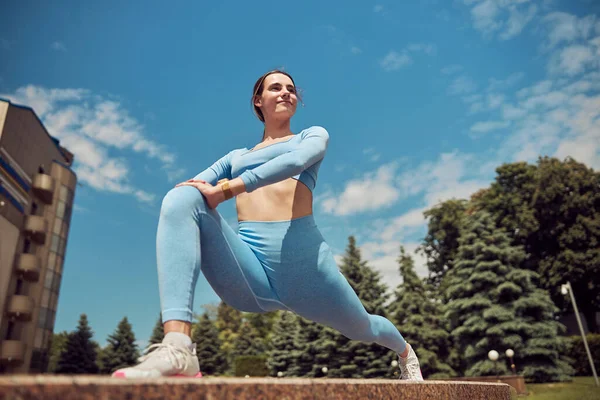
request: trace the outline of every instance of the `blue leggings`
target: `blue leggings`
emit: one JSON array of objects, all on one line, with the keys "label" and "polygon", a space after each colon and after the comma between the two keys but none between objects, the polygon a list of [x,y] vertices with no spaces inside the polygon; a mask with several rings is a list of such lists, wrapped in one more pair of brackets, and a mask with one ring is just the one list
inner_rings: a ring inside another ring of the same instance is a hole
[{"label": "blue leggings", "polygon": [[184,186],[170,190],[163,200],[157,232],[157,254],[159,286],[163,321],[178,320],[191,322],[194,293],[200,270],[219,297],[230,306],[244,312],[265,312],[277,310],[289,310],[305,318],[334,328],[350,339],[366,342],[375,342],[401,354],[405,350],[406,342],[393,324],[384,317],[368,314],[357,295],[337,267],[332,253],[318,229],[312,215],[291,220],[274,222],[240,221],[237,234],[215,210],[208,207],[204,198],[195,187]]}]

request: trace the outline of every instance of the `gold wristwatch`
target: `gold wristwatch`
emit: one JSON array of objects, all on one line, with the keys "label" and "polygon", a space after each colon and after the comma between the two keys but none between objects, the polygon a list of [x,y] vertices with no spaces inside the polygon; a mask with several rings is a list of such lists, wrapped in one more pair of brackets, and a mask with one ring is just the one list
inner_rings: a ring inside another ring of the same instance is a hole
[{"label": "gold wristwatch", "polygon": [[225,178],[218,181],[217,184],[221,186],[221,188],[225,196],[225,199],[228,200],[232,198],[233,194],[230,188],[228,179]]}]

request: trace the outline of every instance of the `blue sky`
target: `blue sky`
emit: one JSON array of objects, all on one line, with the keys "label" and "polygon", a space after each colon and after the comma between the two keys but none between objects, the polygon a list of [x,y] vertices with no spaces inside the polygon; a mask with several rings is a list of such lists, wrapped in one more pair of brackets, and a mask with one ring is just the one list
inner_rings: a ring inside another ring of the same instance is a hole
[{"label": "blue sky", "polygon": [[[343,253],[349,235],[355,235],[364,255],[392,289],[400,282],[396,262],[400,244],[414,252],[427,227],[421,212],[440,201],[454,197],[464,198],[490,183],[498,164],[520,160],[535,161],[539,155],[570,156],[598,170],[600,163],[600,3],[590,0],[553,1],[507,0],[426,0],[417,2],[356,1],[250,2],[92,2],[60,1],[44,4],[24,0],[4,7],[0,19],[0,97],[34,108],[51,134],[76,155],[75,167],[81,185],[77,191],[54,332],[74,329],[80,313],[87,313],[97,341],[103,343],[122,317],[127,315],[141,344],[148,339],[159,312],[155,251],[155,235],[162,196],[178,182],[188,179],[233,148],[254,146],[261,137],[262,126],[252,113],[249,100],[254,81],[266,70],[284,66],[304,92],[304,104],[292,121],[293,132],[314,124],[324,126],[330,133],[330,143],[315,192],[315,216],[324,235],[338,256]],[[198,313],[203,304],[219,301],[210,287],[200,278],[195,301]],[[233,226],[237,225],[233,201],[220,205],[218,209]],[[422,256],[415,256],[419,274],[427,273]]]}]

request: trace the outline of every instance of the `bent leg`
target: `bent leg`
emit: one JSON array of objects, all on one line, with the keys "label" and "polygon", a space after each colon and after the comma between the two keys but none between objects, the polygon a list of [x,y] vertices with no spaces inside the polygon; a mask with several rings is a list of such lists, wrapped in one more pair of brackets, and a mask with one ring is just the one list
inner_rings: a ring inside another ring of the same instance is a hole
[{"label": "bent leg", "polygon": [[210,209],[201,193],[195,187],[183,186],[169,191],[163,199],[157,233],[157,260],[159,285],[163,322],[170,320],[191,321],[195,287],[201,269],[209,283],[222,300],[238,310],[252,312],[261,312],[281,309],[281,305],[273,291],[261,264],[247,244],[242,241],[216,210]]}]

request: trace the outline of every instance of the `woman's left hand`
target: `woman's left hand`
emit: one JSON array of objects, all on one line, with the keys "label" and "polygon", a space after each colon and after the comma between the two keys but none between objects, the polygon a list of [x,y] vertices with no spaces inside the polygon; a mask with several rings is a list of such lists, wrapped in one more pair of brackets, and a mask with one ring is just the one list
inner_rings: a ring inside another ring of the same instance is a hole
[{"label": "woman's left hand", "polygon": [[211,209],[216,208],[221,202],[225,201],[225,195],[220,187],[209,184],[204,181],[192,179],[178,184],[174,187],[185,186],[191,186],[197,188],[205,198],[208,205]]}]

